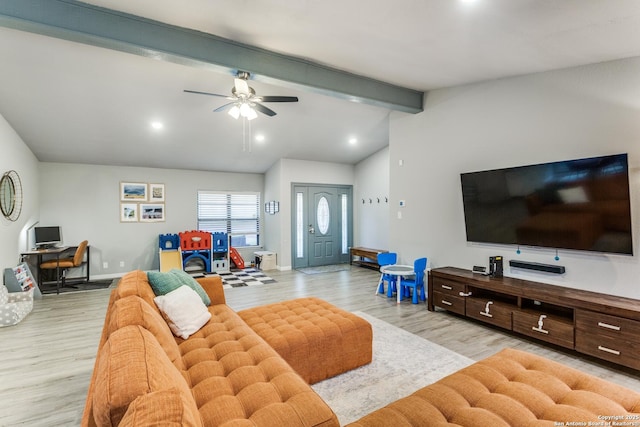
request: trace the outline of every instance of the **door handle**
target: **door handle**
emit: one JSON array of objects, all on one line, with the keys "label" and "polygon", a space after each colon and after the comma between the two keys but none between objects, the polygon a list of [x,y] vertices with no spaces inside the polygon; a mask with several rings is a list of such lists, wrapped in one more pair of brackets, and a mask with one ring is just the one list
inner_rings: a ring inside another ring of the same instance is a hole
[{"label": "door handle", "polygon": [[312,224],[309,224],[309,226],[308,230],[310,234],[315,234],[315,229]]}]

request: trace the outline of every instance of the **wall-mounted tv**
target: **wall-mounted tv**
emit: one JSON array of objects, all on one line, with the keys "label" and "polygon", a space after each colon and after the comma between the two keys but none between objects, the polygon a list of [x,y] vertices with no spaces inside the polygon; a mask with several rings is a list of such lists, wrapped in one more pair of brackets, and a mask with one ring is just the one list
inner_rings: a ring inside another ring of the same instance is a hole
[{"label": "wall-mounted tv", "polygon": [[467,241],[471,242],[520,245],[632,255],[633,251],[628,166],[628,154],[613,155],[466,173],[461,174],[462,191]]}]

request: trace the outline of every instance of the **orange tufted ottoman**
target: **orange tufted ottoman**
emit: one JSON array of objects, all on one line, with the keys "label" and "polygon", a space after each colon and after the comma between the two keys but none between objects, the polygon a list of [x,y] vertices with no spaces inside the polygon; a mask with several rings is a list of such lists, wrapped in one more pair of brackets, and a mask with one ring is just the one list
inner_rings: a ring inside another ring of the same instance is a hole
[{"label": "orange tufted ottoman", "polygon": [[372,362],[372,326],[365,320],[353,314],[338,308],[319,298],[302,298],[253,308],[238,312],[241,318],[259,335],[284,358],[309,385]]},{"label": "orange tufted ottoman", "polygon": [[[496,354],[459,371],[367,415],[346,427],[418,426],[495,427],[546,427],[576,425],[638,425],[640,414],[640,393],[631,390],[542,357],[514,349],[504,349]],[[610,424],[612,420],[617,420],[619,424]]]}]

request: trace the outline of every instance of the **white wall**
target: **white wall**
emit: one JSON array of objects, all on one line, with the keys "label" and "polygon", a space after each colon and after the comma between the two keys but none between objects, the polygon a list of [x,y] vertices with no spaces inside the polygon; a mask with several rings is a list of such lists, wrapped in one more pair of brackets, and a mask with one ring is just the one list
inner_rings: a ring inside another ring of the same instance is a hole
[{"label": "white wall", "polygon": [[365,159],[356,165],[355,171],[354,200],[354,246],[360,246],[378,249],[395,250],[389,247],[389,218],[391,207],[389,200],[389,148],[386,147]]},{"label": "white wall", "polygon": [[[40,183],[41,191],[40,210],[41,216],[40,225],[62,225],[64,244],[73,245],[87,238],[91,246],[91,276],[112,275],[136,269],[146,270],[159,268],[158,253],[158,235],[197,229],[197,190],[239,191],[263,191],[264,175],[258,174],[211,172],[142,168],[50,163],[40,163]],[[165,184],[165,207],[166,221],[155,223],[121,223],[119,213],[119,190],[121,181]],[[108,262],[109,267],[104,270],[102,262]],[[120,267],[120,261],[124,261],[124,267]]]},{"label": "white wall", "polygon": [[20,215],[16,221],[10,221],[0,214],[0,269],[14,267],[19,261],[19,253],[28,249],[27,242],[27,229],[37,221],[39,208],[38,201],[39,197],[38,174],[38,161],[30,150],[5,119],[0,114],[0,177],[5,173],[14,169],[19,175],[23,190],[22,197],[22,209]]},{"label": "white wall", "polygon": [[265,194],[280,195],[280,213],[275,215],[273,219],[279,222],[279,241],[270,239],[267,245],[267,249],[277,253],[278,268],[282,270],[288,270],[292,268],[291,251],[291,183],[347,185],[354,185],[354,166],[342,164],[320,162],[285,159],[280,159],[267,173],[269,186],[265,188]]},{"label": "white wall", "polygon": [[[513,259],[563,265],[568,269],[564,275],[525,273],[507,270],[505,274],[573,287],[631,297],[640,298],[639,231],[640,197],[640,57],[519,77],[486,82],[430,92],[426,97],[424,113],[414,115],[394,113],[390,125],[390,181],[391,195],[390,246],[399,250],[403,262],[422,255],[429,256],[430,267],[451,266],[470,268],[475,264],[487,265],[487,256],[503,255],[507,261]],[[517,255],[515,247],[472,244],[466,242],[459,173],[464,172],[618,153],[629,153],[635,257],[560,251],[560,260],[556,263],[553,250],[522,248],[522,254]],[[401,219],[395,218],[399,199],[408,200]],[[404,160],[404,167],[397,166],[400,159]]]}]

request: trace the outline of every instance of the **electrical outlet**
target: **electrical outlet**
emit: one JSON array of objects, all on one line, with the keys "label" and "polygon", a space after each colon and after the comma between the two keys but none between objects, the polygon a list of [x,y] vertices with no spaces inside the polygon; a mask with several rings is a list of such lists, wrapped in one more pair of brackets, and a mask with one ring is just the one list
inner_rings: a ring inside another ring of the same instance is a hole
[{"label": "electrical outlet", "polygon": [[103,262],[103,269],[108,269],[108,262]]},{"label": "electrical outlet", "polygon": [[120,261],[119,266],[121,267],[125,267],[125,263],[124,261]]}]

